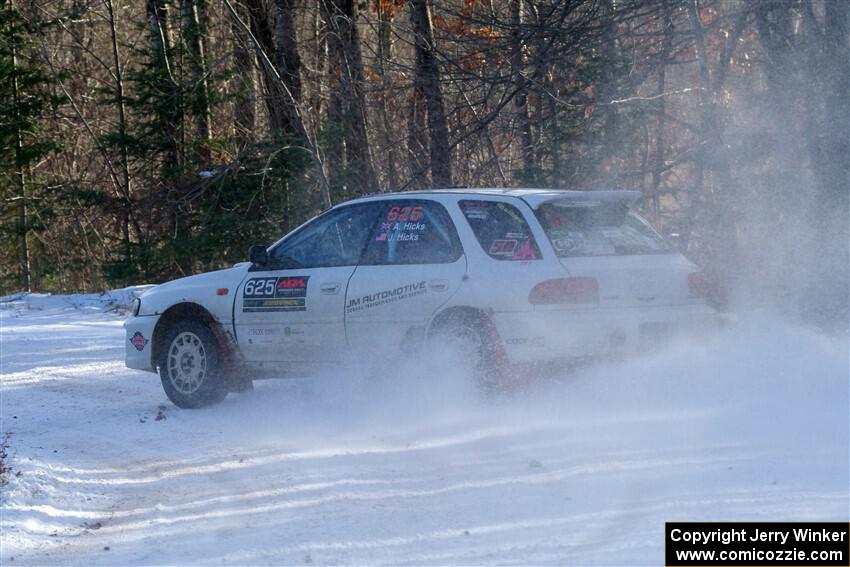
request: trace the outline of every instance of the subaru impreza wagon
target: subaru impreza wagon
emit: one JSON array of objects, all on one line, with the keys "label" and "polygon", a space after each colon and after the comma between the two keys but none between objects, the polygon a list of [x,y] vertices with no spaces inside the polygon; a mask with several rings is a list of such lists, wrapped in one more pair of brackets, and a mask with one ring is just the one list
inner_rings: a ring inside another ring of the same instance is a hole
[{"label": "subaru impreza wagon", "polygon": [[678,331],[715,326],[719,316],[705,301],[706,282],[697,267],[668,245],[632,208],[641,193],[630,191],[565,191],[526,189],[450,189],[374,195],[342,203],[313,218],[272,245],[251,247],[250,260],[227,269],[179,279],[153,288],[136,301],[126,323],[126,365],[131,368],[158,372],[166,394],[178,407],[197,408],[220,401],[230,392],[249,388],[255,375],[340,360],[348,353],[411,353],[437,336],[466,347],[478,380],[486,387],[497,387],[509,368],[532,362],[580,359],[639,351]]}]

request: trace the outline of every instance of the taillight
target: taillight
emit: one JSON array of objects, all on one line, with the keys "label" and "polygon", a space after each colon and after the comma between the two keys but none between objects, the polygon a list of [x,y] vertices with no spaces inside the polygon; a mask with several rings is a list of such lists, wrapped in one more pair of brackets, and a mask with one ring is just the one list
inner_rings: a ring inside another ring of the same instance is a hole
[{"label": "taillight", "polygon": [[688,282],[689,294],[691,298],[703,299],[707,297],[708,283],[705,275],[701,272],[696,272],[688,274]]},{"label": "taillight", "polygon": [[596,279],[584,277],[572,277],[549,280],[537,284],[531,291],[529,295],[529,303],[534,304],[579,304],[598,303],[598,283]]}]

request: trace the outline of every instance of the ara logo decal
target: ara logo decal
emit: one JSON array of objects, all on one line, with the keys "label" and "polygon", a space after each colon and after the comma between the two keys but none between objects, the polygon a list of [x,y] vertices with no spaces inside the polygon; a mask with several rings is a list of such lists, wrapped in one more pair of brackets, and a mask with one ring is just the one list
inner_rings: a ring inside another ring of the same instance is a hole
[{"label": "ara logo decal", "polygon": [[148,343],[148,339],[145,338],[141,333],[137,331],[129,340],[131,344],[135,347],[137,351],[142,351]]}]

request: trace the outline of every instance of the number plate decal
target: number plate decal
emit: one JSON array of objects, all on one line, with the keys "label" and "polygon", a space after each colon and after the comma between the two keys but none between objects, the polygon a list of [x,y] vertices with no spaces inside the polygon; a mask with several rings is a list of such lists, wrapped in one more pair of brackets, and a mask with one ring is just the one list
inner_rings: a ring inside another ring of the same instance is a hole
[{"label": "number plate decal", "polygon": [[243,289],[243,312],[306,311],[306,299],[309,276],[288,276],[286,277],[264,277],[252,278],[247,281]]}]

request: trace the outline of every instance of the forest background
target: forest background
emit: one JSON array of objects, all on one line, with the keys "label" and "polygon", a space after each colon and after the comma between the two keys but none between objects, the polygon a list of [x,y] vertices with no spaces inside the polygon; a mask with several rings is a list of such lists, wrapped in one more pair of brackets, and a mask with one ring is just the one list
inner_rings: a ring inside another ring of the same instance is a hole
[{"label": "forest background", "polygon": [[744,300],[773,305],[804,319],[831,326],[847,324],[850,169],[849,1],[825,0],[0,0],[0,295],[20,290],[74,292],[161,281],[244,261],[249,244],[270,242],[326,207],[351,197],[378,192],[452,186],[640,190],[644,215],[709,275],[719,306]]}]

